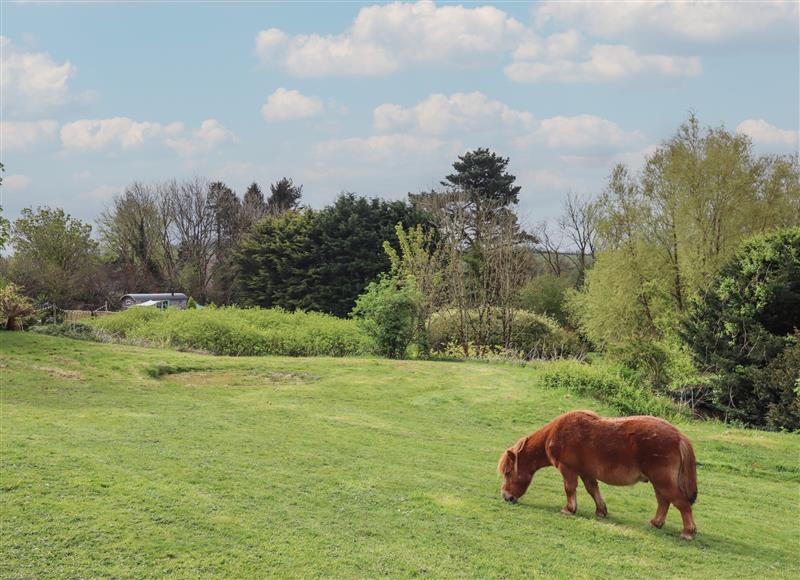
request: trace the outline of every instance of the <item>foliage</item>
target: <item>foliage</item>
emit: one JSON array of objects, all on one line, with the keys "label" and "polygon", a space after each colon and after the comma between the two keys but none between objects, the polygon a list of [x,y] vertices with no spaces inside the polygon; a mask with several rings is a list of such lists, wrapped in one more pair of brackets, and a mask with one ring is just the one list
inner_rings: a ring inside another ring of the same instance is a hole
[{"label": "foliage", "polygon": [[242,243],[236,256],[238,274],[239,294],[244,304],[269,308],[277,306],[290,310],[312,309],[314,305],[314,288],[309,278],[309,272],[314,263],[311,235],[317,217],[310,209],[302,212],[286,212],[277,216],[269,215],[258,222],[248,238]]},{"label": "foliage", "polygon": [[612,406],[619,412],[626,415],[653,415],[671,419],[680,414],[679,408],[667,398],[654,394],[647,385],[627,379],[620,372],[608,367],[599,367],[575,361],[553,361],[546,366],[542,373],[542,384],[549,388],[562,388],[582,396],[594,397]]},{"label": "foliage", "polygon": [[392,358],[403,358],[415,332],[415,322],[419,300],[417,288],[413,277],[384,276],[377,282],[370,283],[366,290],[357,300],[352,314],[364,332],[375,340],[378,354]]},{"label": "foliage", "polygon": [[[753,424],[800,429],[796,414],[790,410],[796,403],[786,403],[785,398],[792,398],[790,381],[778,379],[782,368],[790,368],[800,322],[800,226],[755,237],[745,242],[714,280],[709,289],[693,300],[683,334],[702,369],[718,376],[713,388],[716,406],[729,417]],[[776,382],[772,385],[766,377],[776,374]],[[787,416],[778,416],[780,408],[786,410]],[[779,356],[782,361],[773,363]]]},{"label": "foliage", "polygon": [[599,256],[594,267],[588,274],[584,292],[574,297],[572,310],[582,331],[597,346],[605,348],[657,340],[676,329],[692,295],[702,291],[744,238],[777,226],[800,223],[800,169],[793,157],[755,157],[748,136],[728,132],[723,128],[701,129],[696,118],[692,115],[674,135],[650,156],[641,175],[635,177],[622,165],[614,168],[607,186],[596,207]]},{"label": "foliage", "polygon": [[[564,493],[561,475],[550,467],[537,473],[531,490],[516,507],[503,503],[493,468],[501,451],[566,410],[588,408],[608,416],[612,407],[567,391],[543,388],[540,376],[551,363],[531,366],[369,359],[231,358],[67,340],[24,333],[7,333],[2,342],[2,491],[0,499],[3,526],[0,574],[4,577],[260,578],[279,577],[585,578],[734,578],[799,577],[797,513],[800,490],[797,435],[740,429],[710,421],[680,421],[677,426],[691,439],[699,459],[700,496],[695,510],[701,532],[694,544],[679,541],[680,517],[672,508],[663,531],[646,526],[657,505],[649,483],[621,488],[600,485],[613,517],[597,521],[588,495],[579,491],[578,518],[560,516]],[[512,555],[514,544],[526,547],[523,558]],[[369,541],[353,541],[354,530]]]},{"label": "foliage", "polygon": [[476,319],[479,313],[469,310],[467,323],[462,325],[459,311],[440,311],[433,316],[430,326],[430,339],[433,352],[446,353],[452,350],[452,345],[466,343],[471,352],[483,353],[485,349],[495,352],[499,349],[519,353],[522,358],[559,358],[583,354],[583,350],[576,336],[559,326],[554,320],[542,315],[526,311],[517,311],[509,345],[504,339],[504,331],[500,312],[496,309],[490,309],[486,324],[487,332],[481,344],[477,343],[470,333],[465,338],[459,335],[462,328],[472,329],[477,326]]},{"label": "foliage", "polygon": [[383,241],[393,239],[396,223],[413,226],[422,221],[422,216],[405,202],[369,199],[351,194],[342,194],[334,204],[318,211],[290,212],[260,221],[249,239],[244,242],[237,258],[241,298],[244,303],[264,307],[278,306],[289,309],[304,309],[324,312],[347,317],[363,289],[391,266],[382,248]]},{"label": "foliage", "polygon": [[61,322],[63,323],[38,325],[30,328],[30,331],[40,334],[52,336],[56,336],[78,340],[85,340],[94,341],[99,339],[93,327],[87,324],[79,322]]},{"label": "foliage", "polygon": [[195,301],[193,297],[189,296],[187,301],[186,308],[189,309],[197,309],[198,306],[196,301]]},{"label": "foliage", "polygon": [[299,207],[299,202],[302,195],[302,185],[296,186],[291,179],[285,177],[270,186],[271,193],[266,202],[266,211],[274,216],[289,211],[297,210]]},{"label": "foliage", "polygon": [[566,292],[573,284],[569,278],[562,276],[557,276],[547,273],[532,278],[521,288],[519,298],[519,305],[521,309],[552,317],[562,325],[567,323],[567,315],[565,307]]},{"label": "foliage", "polygon": [[2,316],[2,325],[4,329],[13,331],[18,330],[22,330],[25,318],[35,315],[36,311],[30,299],[22,293],[22,288],[13,283],[9,283],[0,289],[0,316]]},{"label": "foliage", "polygon": [[15,251],[11,261],[11,279],[25,287],[29,295],[55,302],[64,307],[90,299],[96,290],[100,278],[99,273],[100,262],[97,243],[91,236],[91,226],[67,214],[63,210],[41,207],[34,211],[30,208],[23,209],[19,218],[14,222],[12,240]]},{"label": "foliage", "polygon": [[395,228],[399,252],[386,240],[383,244],[384,250],[389,257],[392,275],[413,284],[417,291],[412,294],[415,300],[414,311],[415,322],[414,335],[418,356],[427,357],[430,351],[429,330],[430,321],[433,314],[442,305],[446,298],[444,294],[444,257],[441,244],[437,244],[435,232],[432,228],[425,229],[421,224],[404,229],[402,224],[397,224]]},{"label": "foliage", "polygon": [[479,148],[461,155],[453,165],[455,172],[447,176],[441,183],[446,187],[467,193],[471,201],[476,207],[485,205],[498,208],[517,203],[521,187],[514,184],[517,178],[506,171],[509,162],[509,158],[503,158],[486,148]]},{"label": "foliage", "polygon": [[239,356],[268,355],[304,356],[340,356],[369,354],[375,349],[372,341],[360,332],[354,321],[344,320],[318,313],[295,312],[289,313],[279,309],[268,310],[227,307],[208,307],[201,309],[183,310],[175,309],[131,308],[125,311],[90,321],[92,327],[116,340],[157,345],[184,350],[200,350],[219,355]]}]

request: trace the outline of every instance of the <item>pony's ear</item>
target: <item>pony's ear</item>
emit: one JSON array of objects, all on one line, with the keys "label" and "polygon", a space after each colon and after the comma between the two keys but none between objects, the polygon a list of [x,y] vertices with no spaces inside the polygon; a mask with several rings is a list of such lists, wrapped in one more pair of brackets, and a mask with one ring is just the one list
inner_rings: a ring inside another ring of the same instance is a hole
[{"label": "pony's ear", "polygon": [[514,451],[508,449],[506,453],[507,460],[505,464],[504,474],[509,475],[516,467],[517,461],[517,457]]}]

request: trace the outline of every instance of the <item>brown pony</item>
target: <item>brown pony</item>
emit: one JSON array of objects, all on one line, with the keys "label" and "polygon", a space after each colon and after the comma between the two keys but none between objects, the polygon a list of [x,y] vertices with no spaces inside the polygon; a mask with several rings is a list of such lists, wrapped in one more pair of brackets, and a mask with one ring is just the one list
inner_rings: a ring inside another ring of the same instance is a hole
[{"label": "brown pony", "polygon": [[504,477],[500,492],[505,500],[514,503],[526,492],[536,471],[547,466],[555,466],[563,476],[568,503],[561,512],[572,516],[577,511],[576,490],[579,476],[596,505],[596,515],[604,518],[607,514],[607,508],[598,486],[598,481],[618,486],[631,485],[640,482],[652,482],[658,504],[656,515],[649,523],[658,529],[663,526],[670,504],[674,505],[681,513],[683,521],[682,537],[688,540],[694,538],[696,530],[691,507],[697,496],[696,461],[691,443],[679,430],[666,421],[652,416],[641,416],[622,418],[603,418],[590,411],[573,411],[558,417],[534,433],[521,439],[501,456],[497,469]]}]

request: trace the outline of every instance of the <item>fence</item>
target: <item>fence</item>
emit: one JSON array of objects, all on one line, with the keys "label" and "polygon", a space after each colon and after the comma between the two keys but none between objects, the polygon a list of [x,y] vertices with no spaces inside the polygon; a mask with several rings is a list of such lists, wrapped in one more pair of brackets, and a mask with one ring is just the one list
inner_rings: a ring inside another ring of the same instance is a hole
[{"label": "fence", "polygon": [[76,322],[82,319],[89,318],[94,318],[111,314],[113,313],[108,311],[76,310],[64,310],[64,322]]}]

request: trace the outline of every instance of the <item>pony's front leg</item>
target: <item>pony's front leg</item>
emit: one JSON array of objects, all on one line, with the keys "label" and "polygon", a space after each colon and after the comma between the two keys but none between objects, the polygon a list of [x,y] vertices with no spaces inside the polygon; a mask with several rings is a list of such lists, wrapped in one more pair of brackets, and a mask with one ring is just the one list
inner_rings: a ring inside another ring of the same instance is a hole
[{"label": "pony's front leg", "polygon": [[567,505],[560,511],[567,515],[574,515],[577,510],[577,489],[578,475],[573,471],[563,466],[558,467],[564,479],[564,486],[567,497]]},{"label": "pony's front leg", "polygon": [[596,516],[601,517],[606,517],[608,512],[605,502],[600,492],[597,480],[587,477],[581,476],[581,480],[583,481],[585,487],[594,500],[596,505]]}]

